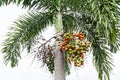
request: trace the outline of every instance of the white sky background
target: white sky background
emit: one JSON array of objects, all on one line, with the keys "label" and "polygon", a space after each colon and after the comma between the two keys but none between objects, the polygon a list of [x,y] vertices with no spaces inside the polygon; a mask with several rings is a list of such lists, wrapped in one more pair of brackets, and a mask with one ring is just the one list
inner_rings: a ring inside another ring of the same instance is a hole
[{"label": "white sky background", "polygon": [[[37,62],[34,62],[31,66],[32,61],[32,57],[28,56],[25,52],[23,55],[22,60],[20,60],[19,65],[17,67],[13,68],[12,68],[9,66],[5,66],[3,63],[3,57],[1,53],[1,50],[0,53],[0,80],[54,80],[53,75],[50,75],[50,74],[46,69],[42,68],[40,68],[40,65],[37,65]],[[0,7],[0,50],[1,48],[1,44],[5,37],[5,35],[8,31],[8,27],[9,29],[13,21],[19,17],[21,15],[22,15],[28,11],[26,10],[24,10],[19,7],[18,7],[14,5],[10,5],[6,7],[4,6],[5,7]],[[78,69],[79,68],[74,68],[72,67],[71,71],[72,71],[70,76],[66,78],[68,79],[66,80],[98,80],[97,77],[97,73],[95,69],[92,64],[91,55],[88,55],[86,59],[85,65],[82,67]],[[111,76],[111,80],[120,80],[120,75],[119,77],[120,71],[120,54],[115,54],[114,57],[114,63],[116,67],[114,68]],[[48,30],[43,34],[49,35],[53,33],[53,28],[48,28]],[[118,53],[120,53],[119,51]]]}]

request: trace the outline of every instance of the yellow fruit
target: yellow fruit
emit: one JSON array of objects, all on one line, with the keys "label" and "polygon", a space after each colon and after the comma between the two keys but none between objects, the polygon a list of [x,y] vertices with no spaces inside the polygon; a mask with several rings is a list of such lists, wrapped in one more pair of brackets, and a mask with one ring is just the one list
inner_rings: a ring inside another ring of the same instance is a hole
[{"label": "yellow fruit", "polygon": [[70,33],[66,33],[66,35],[70,35]]},{"label": "yellow fruit", "polygon": [[81,46],[85,46],[86,44],[83,42],[80,43]]},{"label": "yellow fruit", "polygon": [[79,63],[78,62],[77,67],[80,67],[82,65]]},{"label": "yellow fruit", "polygon": [[79,48],[82,50],[85,48],[81,47]]},{"label": "yellow fruit", "polygon": [[71,47],[69,50],[70,51],[72,51]]},{"label": "yellow fruit", "polygon": [[74,61],[77,59],[75,58],[71,59]]},{"label": "yellow fruit", "polygon": [[80,57],[80,62],[84,61],[82,60],[84,59]]},{"label": "yellow fruit", "polygon": [[86,43],[86,47],[89,47],[90,45],[90,41],[87,41]]},{"label": "yellow fruit", "polygon": [[77,43],[80,43],[80,40],[76,40]]},{"label": "yellow fruit", "polygon": [[83,53],[87,52],[84,50],[79,51],[82,53]]},{"label": "yellow fruit", "polygon": [[90,41],[86,41],[86,44],[90,44]]},{"label": "yellow fruit", "polygon": [[72,54],[72,51],[69,51],[70,54]]}]

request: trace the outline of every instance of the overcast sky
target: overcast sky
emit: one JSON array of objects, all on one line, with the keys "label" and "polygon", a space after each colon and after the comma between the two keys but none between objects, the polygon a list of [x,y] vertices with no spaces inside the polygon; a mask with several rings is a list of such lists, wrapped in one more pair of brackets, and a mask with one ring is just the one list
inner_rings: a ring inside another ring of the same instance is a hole
[{"label": "overcast sky", "polygon": [[[48,71],[44,68],[40,68],[40,65],[36,65],[38,64],[37,62],[33,62],[33,63],[31,66],[32,60],[33,58],[29,55],[28,55],[24,52],[22,56],[23,56],[19,63],[18,67],[12,68],[9,66],[5,66],[3,63],[3,57],[1,53],[1,50],[0,52],[0,80],[54,80],[53,74],[52,76],[49,72],[46,72]],[[6,7],[4,6],[5,7],[0,7],[0,46],[5,37],[5,35],[12,24],[13,21],[15,20],[21,15],[25,14],[27,11],[28,10],[24,10],[19,7],[11,5],[10,5]],[[98,80],[97,77],[97,73],[95,69],[92,64],[91,54],[88,54],[86,59],[85,64],[84,66],[78,69],[79,68],[74,68],[73,66],[71,69],[71,75],[67,77],[67,80]],[[120,75],[119,77],[120,72],[120,53],[118,52],[119,54],[115,54],[113,57],[114,59],[114,63],[116,67],[114,67],[111,77],[111,80],[120,80]],[[49,28],[44,34],[52,34],[53,30],[53,28]],[[1,49],[1,45],[0,48]]]}]

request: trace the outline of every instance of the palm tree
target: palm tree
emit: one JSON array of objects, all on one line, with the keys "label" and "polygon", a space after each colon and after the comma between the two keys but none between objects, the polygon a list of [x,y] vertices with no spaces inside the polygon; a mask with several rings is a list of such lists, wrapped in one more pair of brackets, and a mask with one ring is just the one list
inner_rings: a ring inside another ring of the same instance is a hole
[{"label": "palm tree", "polygon": [[[14,3],[18,5],[22,5],[24,9],[25,8],[27,7],[31,10],[30,11],[27,15],[20,17],[17,21],[13,22],[15,27],[12,27],[10,32],[8,33],[8,37],[3,44],[3,46],[2,50],[4,54],[4,58],[6,65],[9,61],[10,62],[12,67],[15,67],[18,63],[18,62],[21,57],[20,55],[21,51],[21,47],[23,48],[27,47],[28,51],[31,51],[31,48],[33,44],[33,42],[39,34],[40,33],[49,25],[55,25],[56,30],[59,34],[58,33],[56,37],[53,38],[58,39],[64,39],[59,35],[69,31],[74,31],[78,32],[81,31],[85,33],[87,38],[87,39],[91,41],[91,52],[93,55],[93,63],[95,66],[98,73],[98,76],[99,80],[110,80],[110,73],[112,69],[113,65],[112,60],[112,54],[110,53],[114,53],[119,49],[120,43],[120,30],[119,25],[120,9],[119,4],[120,6],[120,1],[118,0],[85,0],[35,0],[0,0],[0,5],[4,5],[5,4],[7,5],[11,3]],[[55,50],[55,60],[54,57],[55,63],[55,80],[65,80],[65,69],[69,70],[67,64],[66,66],[64,51],[61,52],[59,49],[58,42],[60,40],[56,41]],[[44,60],[46,60],[45,56],[42,57],[43,61],[43,62],[47,64]],[[52,56],[47,56],[50,57]],[[50,65],[49,63],[48,66]]]}]

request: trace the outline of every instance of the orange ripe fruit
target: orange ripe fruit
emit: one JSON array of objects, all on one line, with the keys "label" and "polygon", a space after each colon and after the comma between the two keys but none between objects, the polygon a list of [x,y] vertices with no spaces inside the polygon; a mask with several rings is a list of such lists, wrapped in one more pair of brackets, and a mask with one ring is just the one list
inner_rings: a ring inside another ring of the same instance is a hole
[{"label": "orange ripe fruit", "polygon": [[79,38],[84,38],[85,37],[83,33],[82,35],[79,35]]},{"label": "orange ripe fruit", "polygon": [[84,35],[80,35],[79,37],[84,38]]},{"label": "orange ripe fruit", "polygon": [[65,48],[66,51],[70,50],[68,49],[70,48]]},{"label": "orange ripe fruit", "polygon": [[62,49],[65,49],[65,46],[63,46]]},{"label": "orange ripe fruit", "polygon": [[78,36],[80,38],[84,38],[84,34],[83,33],[79,33]]},{"label": "orange ripe fruit", "polygon": [[84,54],[81,54],[80,57],[83,58],[84,58]]},{"label": "orange ripe fruit", "polygon": [[77,66],[77,61],[74,61],[74,66]]},{"label": "orange ripe fruit", "polygon": [[83,40],[85,38],[79,37],[79,40]]},{"label": "orange ripe fruit", "polygon": [[77,51],[81,50],[79,49],[81,48],[76,48]]},{"label": "orange ripe fruit", "polygon": [[62,45],[63,46],[67,45],[67,41],[64,41]]},{"label": "orange ripe fruit", "polygon": [[68,39],[71,41],[74,39],[72,37]]}]

